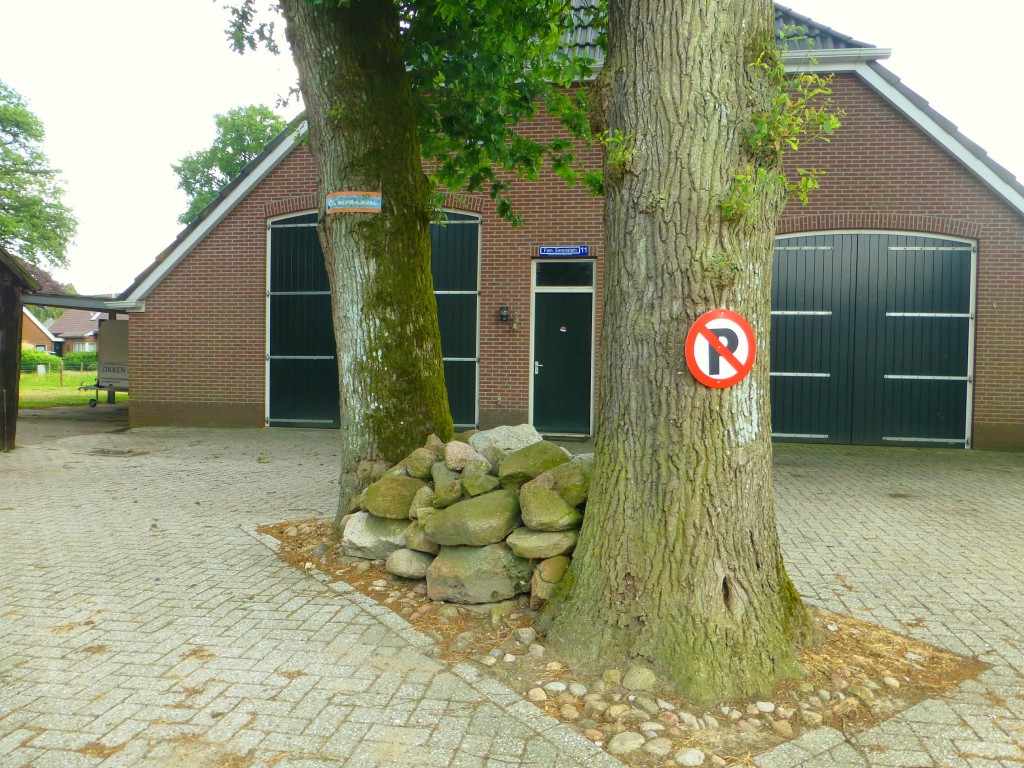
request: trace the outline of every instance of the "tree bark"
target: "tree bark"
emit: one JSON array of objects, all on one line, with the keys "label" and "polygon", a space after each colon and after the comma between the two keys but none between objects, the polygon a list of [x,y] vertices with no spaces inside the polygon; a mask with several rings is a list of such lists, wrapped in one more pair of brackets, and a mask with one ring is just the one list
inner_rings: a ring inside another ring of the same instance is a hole
[{"label": "tree bark", "polygon": [[358,488],[357,469],[362,461],[399,460],[432,432],[450,440],[453,426],[448,408],[430,266],[429,209],[430,188],[422,169],[414,114],[395,4],[390,0],[354,0],[345,4],[315,4],[306,0],[284,0],[281,4],[307,110],[309,146],[317,165],[319,200],[338,190],[381,191],[384,205],[381,214],[341,213],[326,216],[321,202],[319,232],[331,285],[334,326],[338,352],[342,457],[340,501],[343,506]]},{"label": "tree bark", "polygon": [[[706,703],[766,692],[776,681],[799,674],[794,646],[811,632],[808,615],[783,566],[772,500],[768,349],[772,244],[785,190],[768,187],[740,221],[724,221],[719,205],[729,192],[734,175],[757,161],[748,145],[752,113],[769,109],[770,88],[762,68],[751,66],[765,46],[775,46],[771,0],[609,0],[608,58],[599,80],[598,122],[627,138],[605,146],[605,289],[595,474],[579,544],[569,574],[553,604],[552,645],[579,660],[610,665],[633,661],[649,665],[691,701]],[[703,312],[719,308],[735,309],[752,325],[759,347],[753,372],[737,385],[721,390],[701,386],[687,370],[683,345],[690,326]]]},{"label": "tree bark", "polygon": [[21,340],[23,316],[21,298],[22,287],[15,275],[0,263],[0,451],[14,450],[15,445],[19,395],[21,351]]}]

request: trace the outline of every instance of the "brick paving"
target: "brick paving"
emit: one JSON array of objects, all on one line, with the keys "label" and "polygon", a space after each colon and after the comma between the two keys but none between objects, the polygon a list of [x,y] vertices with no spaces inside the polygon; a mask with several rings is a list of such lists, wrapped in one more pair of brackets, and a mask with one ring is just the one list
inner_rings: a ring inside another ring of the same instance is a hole
[{"label": "brick paving", "polygon": [[[507,768],[511,766],[614,766],[620,764],[476,668],[442,664],[429,656],[431,643],[394,614],[346,587],[331,587],[283,565],[253,532],[258,525],[308,514],[331,515],[335,503],[336,457],[332,432],[280,430],[142,430],[41,442],[0,457],[0,508],[4,529],[0,574],[0,766],[302,766]],[[760,757],[762,768],[797,766],[1021,766],[1024,752],[1024,455],[780,446],[776,458],[776,494],[790,572],[802,593],[818,605],[864,618],[992,663],[992,670],[943,699],[925,702],[853,740],[823,728]]]},{"label": "brick paving", "polygon": [[924,701],[877,727],[848,740],[838,732],[824,728],[761,756],[761,768],[884,766],[964,768],[1020,768],[1024,761],[1024,455],[933,449],[889,449],[790,445],[776,447],[775,484],[780,529],[789,572],[804,597],[821,607],[860,618],[990,664],[991,669],[940,700]]}]

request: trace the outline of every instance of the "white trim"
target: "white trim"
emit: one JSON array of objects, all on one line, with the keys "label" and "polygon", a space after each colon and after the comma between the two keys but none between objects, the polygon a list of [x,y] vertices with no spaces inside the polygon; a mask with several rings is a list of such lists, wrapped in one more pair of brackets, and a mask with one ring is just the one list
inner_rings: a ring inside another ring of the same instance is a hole
[{"label": "white trim", "polygon": [[[530,339],[528,405],[529,424],[534,425],[534,382],[537,369],[535,356],[536,312],[536,298],[538,294],[567,293],[589,293],[591,297],[591,340],[590,361],[591,367],[589,399],[590,399],[588,436],[594,434],[596,363],[596,324],[597,302],[596,286],[597,280],[597,260],[593,257],[582,259],[578,258],[566,259],[531,259],[531,290]],[[536,281],[537,265],[557,262],[587,262],[593,266],[592,284],[589,288],[578,286],[537,286]],[[555,436],[567,436],[566,433],[543,433]]]},{"label": "white trim", "polygon": [[871,47],[864,48],[817,49],[785,51],[781,56],[787,72],[808,71],[829,72],[836,71],[840,68],[847,69],[871,61],[890,58],[893,49]]},{"label": "white trim", "polygon": [[971,313],[940,313],[918,312],[886,312],[884,316],[894,318],[931,318],[954,319],[967,319],[972,317]]},{"label": "white trim", "polygon": [[145,309],[145,301],[111,301],[106,303],[110,309],[117,312],[134,313],[144,313]]},{"label": "white trim", "polygon": [[970,274],[970,287],[968,333],[968,356],[966,366],[966,372],[968,379],[966,397],[966,423],[964,448],[971,448],[973,437],[972,433],[973,417],[974,375],[976,332],[977,291],[978,263],[978,247],[976,241],[972,246]]},{"label": "white trim", "polygon": [[966,447],[970,447],[970,441],[965,439],[943,438],[900,437],[896,436],[883,436],[882,441],[899,442],[930,443],[955,444],[962,444]]},{"label": "white trim", "polygon": [[935,240],[946,240],[966,244],[973,248],[977,245],[975,240],[966,237],[911,230],[879,229],[861,228],[863,229],[833,229],[811,230],[804,232],[792,232],[776,235],[776,240],[790,239],[804,237],[830,236],[837,235],[891,235],[928,238]]},{"label": "white trim", "polygon": [[[150,294],[171,270],[175,268],[192,250],[212,230],[304,139],[307,124],[303,123],[292,133],[284,137],[280,144],[229,193],[185,239],[176,246],[132,292],[124,301],[131,303],[140,302]],[[289,216],[298,215],[292,212]]]},{"label": "white trim", "polygon": [[42,331],[51,342],[60,342],[64,339],[54,336],[40,321],[23,305],[23,315],[28,317],[33,324],[35,324],[38,329]]}]

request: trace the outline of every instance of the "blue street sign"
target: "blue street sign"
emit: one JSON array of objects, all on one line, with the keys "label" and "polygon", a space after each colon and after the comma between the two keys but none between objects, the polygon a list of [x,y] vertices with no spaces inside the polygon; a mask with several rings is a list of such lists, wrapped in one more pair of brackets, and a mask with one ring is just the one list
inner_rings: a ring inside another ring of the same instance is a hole
[{"label": "blue street sign", "polygon": [[575,246],[540,246],[538,254],[539,258],[556,258],[579,257],[585,257],[589,256],[589,245],[577,245]]}]

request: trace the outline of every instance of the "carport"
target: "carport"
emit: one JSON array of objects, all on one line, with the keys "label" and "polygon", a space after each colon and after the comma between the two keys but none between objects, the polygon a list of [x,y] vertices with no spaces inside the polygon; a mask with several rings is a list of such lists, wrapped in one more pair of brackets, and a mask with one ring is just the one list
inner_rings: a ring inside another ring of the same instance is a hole
[{"label": "carport", "polygon": [[[3,355],[0,365],[0,387],[3,391],[3,412],[0,416],[0,449],[9,451],[14,448],[18,414],[18,389],[20,349],[20,322],[23,305],[56,307],[66,309],[83,309],[95,312],[104,312],[109,321],[116,321],[118,313],[126,311],[109,297],[38,293],[20,293],[13,299],[9,298],[8,275],[23,276],[22,285],[29,290],[38,291],[40,286],[4,251],[0,250],[0,342],[8,338],[13,339],[13,344],[0,343]],[[103,387],[108,395],[108,403],[114,403],[115,391],[127,391],[128,349],[128,330],[119,328],[111,337],[123,337],[123,378],[116,380],[108,376],[108,386]],[[117,418],[111,415],[96,415],[99,410],[86,409],[92,416],[61,414],[55,412],[66,412],[70,409],[54,409],[54,414],[47,416],[51,420],[67,419],[76,422],[96,421],[103,424]],[[8,307],[16,313],[16,326],[8,327]],[[94,431],[88,426],[83,426],[72,433]]]}]

